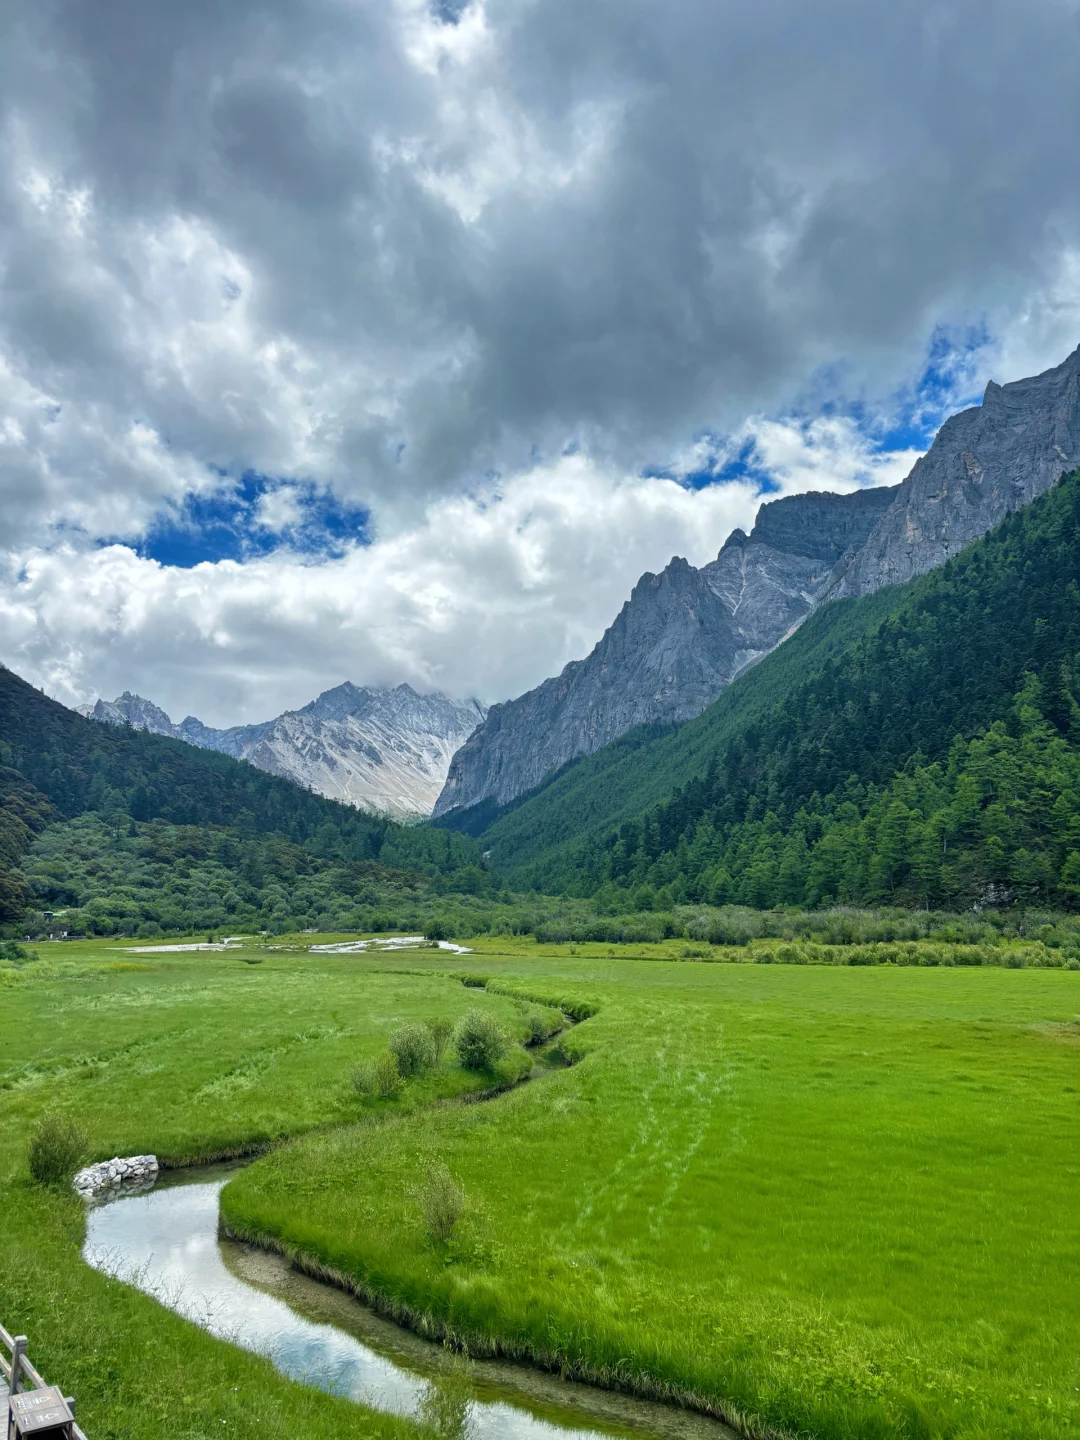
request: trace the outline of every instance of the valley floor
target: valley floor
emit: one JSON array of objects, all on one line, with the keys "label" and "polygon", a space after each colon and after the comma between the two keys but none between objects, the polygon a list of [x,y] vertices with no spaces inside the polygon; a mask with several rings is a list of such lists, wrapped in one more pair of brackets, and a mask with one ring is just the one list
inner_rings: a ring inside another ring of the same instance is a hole
[{"label": "valley floor", "polygon": [[[310,1256],[386,1302],[482,1350],[500,1348],[631,1387],[686,1398],[759,1428],[828,1436],[1062,1437],[1080,1435],[1080,1260],[1074,1238],[1080,1203],[1080,973],[1064,969],[726,964],[612,958],[534,946],[457,958],[438,952],[343,954],[259,950],[127,957],[111,943],[44,947],[42,959],[0,979],[0,1187],[0,1320],[31,1336],[37,1364],[80,1398],[80,1421],[92,1439],[184,1435],[317,1435],[416,1435],[417,1428],[284,1381],[263,1362],[219,1342],[82,1264],[80,1202],[30,1185],[24,1151],[31,1123],[50,1107],[75,1116],[91,1135],[95,1156],[151,1151],[173,1160],[204,1158],[295,1137],[239,1174],[222,1194],[230,1226]],[[520,1032],[524,1010],[515,995],[592,1013],[564,1042],[574,1064],[479,1107],[426,1103],[483,1082],[448,1063],[392,1101],[358,1100],[349,1073],[401,1023],[483,1006]],[[448,1245],[428,1237],[419,1194],[440,1161],[465,1191],[466,1211]]]}]

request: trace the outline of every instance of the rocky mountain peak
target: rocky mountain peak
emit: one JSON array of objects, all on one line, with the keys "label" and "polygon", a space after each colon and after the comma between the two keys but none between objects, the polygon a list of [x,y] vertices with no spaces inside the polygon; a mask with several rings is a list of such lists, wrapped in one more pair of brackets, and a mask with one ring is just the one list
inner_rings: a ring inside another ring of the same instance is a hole
[{"label": "rocky mountain peak", "polygon": [[893,501],[830,594],[858,596],[890,583],[901,583],[945,561],[986,532],[1004,516],[1035,498],[1080,463],[1080,346],[1061,364],[1039,375],[1002,385],[989,381],[981,404],[955,414],[942,425],[934,442],[901,485]]},{"label": "rocky mountain peak", "polygon": [[[747,664],[775,644],[807,614],[816,592],[829,578],[833,562],[820,556],[839,555],[855,536],[864,537],[892,498],[890,491],[844,496],[793,497],[763,505],[752,536],[734,531],[715,561],[700,569],[676,555],[660,573],[645,573],[591,654],[520,698],[495,707],[454,758],[434,815],[485,805],[508,803],[575,756],[591,753],[638,724],[680,722],[701,712]],[[761,517],[780,506],[777,519],[766,518],[761,539]],[[806,521],[799,514],[804,506],[813,513]]]},{"label": "rocky mountain peak", "polygon": [[177,726],[159,706],[127,691],[116,700],[83,707],[83,712],[104,723],[129,724],[241,759],[335,799],[413,820],[429,814],[446,777],[452,754],[484,718],[486,711],[476,700],[456,701],[442,694],[421,695],[406,683],[388,690],[345,682],[322,693],[303,708],[257,724],[216,729],[189,715]]},{"label": "rocky mountain peak", "polygon": [[538,785],[547,775],[578,755],[591,753],[640,723],[681,721],[703,710],[746,665],[778,644],[824,599],[857,594],[909,578],[944,561],[1080,463],[1080,347],[1059,366],[1041,375],[1008,384],[988,383],[982,404],[952,416],[901,486],[864,489],[845,495],[826,491],[766,500],[749,535],[734,529],[715,560],[699,570],[675,556],[659,575],[643,575],[613,623],[589,656],[516,700],[495,707],[453,760],[435,815],[487,813]]}]

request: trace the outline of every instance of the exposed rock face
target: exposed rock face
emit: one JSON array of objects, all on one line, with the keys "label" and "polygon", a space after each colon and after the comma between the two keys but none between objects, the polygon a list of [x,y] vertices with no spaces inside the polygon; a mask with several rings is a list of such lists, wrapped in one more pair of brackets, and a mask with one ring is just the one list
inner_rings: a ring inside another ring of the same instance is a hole
[{"label": "exposed rock face", "polygon": [[903,582],[939,564],[1056,482],[1062,473],[1080,465],[1080,347],[1063,364],[1034,378],[987,388],[982,404],[951,417],[901,486],[864,491],[847,497],[825,494],[796,496],[762,505],[751,537],[736,529],[715,561],[698,571],[676,558],[660,576],[644,575],[616,620],[589,657],[516,700],[492,707],[487,719],[454,758],[434,815],[443,816],[481,804],[503,805],[534,787],[547,775],[578,755],[590,753],[643,721],[682,721],[702,711],[750,661],[773,648],[822,600],[870,592],[886,584]]},{"label": "exposed rock face", "polygon": [[578,755],[591,753],[640,723],[684,721],[701,712],[749,662],[773,647],[806,615],[837,566],[855,553],[893,499],[895,486],[847,495],[807,494],[762,505],[751,537],[736,529],[713,563],[698,570],[677,556],[660,575],[643,575],[617,618],[586,660],[571,663],[556,677],[516,700],[492,707],[485,722],[454,757],[435,815],[487,801],[502,805],[536,785],[547,774]]},{"label": "exposed rock face", "polygon": [[301,709],[255,725],[215,729],[190,716],[177,725],[159,707],[127,691],[114,702],[100,701],[82,712],[105,723],[128,724],[224,753],[301,784],[323,795],[408,820],[428,816],[444,783],[452,755],[484,717],[487,710],[476,701],[454,701],[441,694],[420,695],[405,683],[393,689],[358,687],[348,682],[327,691]]},{"label": "exposed rock face", "polygon": [[1080,463],[1080,347],[1059,366],[1038,376],[1001,386],[990,382],[981,405],[956,414],[944,423],[928,453],[917,462],[895,499],[833,592],[838,595],[858,595],[914,577],[940,564],[986,532],[1004,516],[1031,501]]}]

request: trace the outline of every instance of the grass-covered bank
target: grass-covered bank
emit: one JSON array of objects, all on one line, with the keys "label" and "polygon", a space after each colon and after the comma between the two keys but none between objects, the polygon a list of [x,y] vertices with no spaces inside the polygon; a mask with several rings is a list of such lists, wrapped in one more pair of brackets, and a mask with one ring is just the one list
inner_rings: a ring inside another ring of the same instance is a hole
[{"label": "grass-covered bank", "polygon": [[[771,1426],[822,1436],[1070,1436],[1080,1433],[1080,1367],[1073,1342],[1080,1313],[1075,1223],[1080,1192],[1080,977],[1070,971],[656,965],[567,958],[491,960],[502,984],[558,999],[579,994],[600,1009],[574,1036],[583,1062],[487,1106],[413,1113],[387,1129],[347,1128],[290,1145],[243,1172],[223,1194],[229,1224],[301,1251],[377,1294],[388,1307],[464,1337],[643,1389],[693,1395]],[[419,1200],[425,1175],[442,1163],[467,1196],[466,1215],[449,1243],[433,1242]]]},{"label": "grass-covered bank", "polygon": [[[30,1336],[32,1358],[50,1379],[78,1397],[80,1422],[92,1440],[158,1440],[163,1434],[194,1440],[225,1434],[246,1437],[416,1437],[420,1428],[284,1380],[266,1362],[210,1337],[135,1291],[91,1270],[82,1261],[83,1207],[73,1195],[32,1185],[27,1169],[26,1144],[35,1121],[50,1110],[72,1118],[89,1135],[91,1158],[150,1151],[174,1163],[258,1148],[286,1136],[379,1114],[379,1103],[359,1098],[350,1081],[355,1066],[378,1055],[395,1027],[441,1015],[453,1018],[480,1004],[513,1026],[520,1015],[510,1000],[466,990],[458,981],[387,971],[381,960],[360,963],[355,957],[279,954],[263,951],[128,956],[109,943],[42,946],[39,960],[10,969],[0,987],[0,1318],[8,1329]],[[394,1108],[483,1087],[489,1081],[446,1064],[439,1074],[414,1081]]]}]

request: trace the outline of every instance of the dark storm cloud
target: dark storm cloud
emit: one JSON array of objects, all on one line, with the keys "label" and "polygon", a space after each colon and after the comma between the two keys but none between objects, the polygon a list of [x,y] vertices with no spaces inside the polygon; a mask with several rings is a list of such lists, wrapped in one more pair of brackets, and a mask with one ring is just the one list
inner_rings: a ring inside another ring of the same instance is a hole
[{"label": "dark storm cloud", "polygon": [[[628,467],[662,461],[694,431],[787,403],[817,367],[843,361],[871,395],[907,377],[934,324],[980,322],[1001,333],[1049,286],[1078,234],[1080,29],[1076,6],[1062,1],[864,4],[857,0],[649,3],[639,0],[498,0],[449,11],[384,0],[305,4],[48,0],[8,11],[5,41],[0,332],[15,407],[74,406],[80,440],[39,438],[3,472],[29,515],[63,516],[67,486],[80,522],[94,530],[94,495],[138,493],[132,527],[193,485],[191,465],[305,474],[385,513],[574,442]],[[158,480],[140,481],[125,435],[132,422],[148,427],[166,447]]]}]

